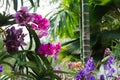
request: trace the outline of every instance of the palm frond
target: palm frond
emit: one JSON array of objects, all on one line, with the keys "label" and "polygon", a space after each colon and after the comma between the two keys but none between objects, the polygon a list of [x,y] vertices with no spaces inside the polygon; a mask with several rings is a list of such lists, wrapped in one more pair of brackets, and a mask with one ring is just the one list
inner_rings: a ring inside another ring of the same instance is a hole
[{"label": "palm frond", "polygon": [[5,26],[10,25],[15,23],[15,22],[12,17],[12,15],[7,14],[4,12],[2,13],[0,13],[0,27],[3,26]]},{"label": "palm frond", "polygon": [[75,34],[74,35],[74,30],[78,27],[79,23],[79,15],[80,17],[79,12],[80,11],[78,2],[75,2],[75,0],[71,0],[70,2],[68,1],[69,2],[64,1],[66,2],[63,1],[57,9],[47,15],[50,15],[49,19],[51,23],[50,31],[53,36],[54,39],[56,35],[57,37],[58,35],[63,38],[64,37],[69,37],[73,38]]}]

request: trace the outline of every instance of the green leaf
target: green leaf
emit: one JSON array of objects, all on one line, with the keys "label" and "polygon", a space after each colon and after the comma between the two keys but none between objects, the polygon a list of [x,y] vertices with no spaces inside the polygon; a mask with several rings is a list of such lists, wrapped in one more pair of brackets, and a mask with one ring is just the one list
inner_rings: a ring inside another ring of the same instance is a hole
[{"label": "green leaf", "polygon": [[31,68],[31,69],[35,68],[33,69],[38,69],[38,67],[36,63],[31,61],[27,62],[23,61],[25,62],[21,61],[18,65]]},{"label": "green leaf", "polygon": [[2,61],[13,56],[9,55],[1,55],[0,57],[0,61]]},{"label": "green leaf", "polygon": [[35,5],[33,1],[34,0],[29,0],[32,6],[34,7]]},{"label": "green leaf", "polygon": [[105,31],[107,30],[100,32],[100,36],[104,37],[103,38],[103,39],[114,40],[120,38],[120,29],[116,29],[118,30]]},{"label": "green leaf", "polygon": [[37,0],[37,6],[39,7],[40,0]]},{"label": "green leaf", "polygon": [[63,71],[56,70],[52,71],[55,73],[59,73],[70,74],[76,74],[76,73]]},{"label": "green leaf", "polygon": [[40,56],[36,56],[35,58],[36,60],[38,69],[40,73],[44,72],[46,70],[44,64],[42,64],[42,60],[38,57]]},{"label": "green leaf", "polygon": [[30,53],[27,53],[27,58],[28,56],[29,61],[31,61],[37,64],[37,68],[39,69],[36,69],[32,68],[32,69],[34,72],[40,74],[38,73],[42,73],[47,69],[51,69],[51,65],[50,67],[49,63],[45,63],[49,61],[44,57],[43,59],[42,55],[40,58],[40,55],[36,55],[35,53],[28,52]]},{"label": "green leaf", "polygon": [[[4,47],[3,40],[0,38],[0,52]],[[1,33],[1,28],[0,31]]]},{"label": "green leaf", "polygon": [[8,80],[10,77],[7,75],[5,75],[1,78],[0,76],[0,80]]},{"label": "green leaf", "polygon": [[6,4],[7,2],[6,7],[6,11],[9,7],[10,9],[10,4],[9,0],[6,0]]},{"label": "green leaf", "polygon": [[36,78],[36,80],[37,80],[37,76],[37,75],[32,72],[29,72],[29,74],[35,78]]},{"label": "green leaf", "polygon": [[40,45],[40,41],[37,34],[36,33],[33,29],[30,29],[30,27],[27,27],[27,28],[29,32],[31,36],[32,34],[35,44],[35,51],[37,52]]},{"label": "green leaf", "polygon": [[52,77],[54,80],[57,79],[57,80],[61,80],[61,79],[58,75],[54,74],[53,73]]},{"label": "green leaf", "polygon": [[[77,38],[72,40],[62,43],[64,44],[62,44],[63,50],[63,52],[66,52],[68,54],[80,54],[79,50],[80,52],[80,42],[79,38]],[[65,48],[64,49],[64,47],[65,47]]]},{"label": "green leaf", "polygon": [[64,10],[64,8],[59,8],[57,12],[52,14],[53,15],[49,17],[51,18],[49,18],[52,25],[50,27],[52,28],[51,33],[53,36],[53,38],[56,38],[54,36],[60,35],[58,36],[63,37],[68,37],[73,38],[74,36],[74,31],[78,24],[79,20],[75,19],[79,16],[77,15],[76,17],[73,12],[66,9],[66,6]]},{"label": "green leaf", "polygon": [[35,57],[35,56],[34,52],[30,51],[29,52],[28,51],[26,55],[27,57],[30,61],[36,62]]},{"label": "green leaf", "polygon": [[14,10],[17,11],[18,5],[18,0],[13,0]]},{"label": "green leaf", "polygon": [[72,40],[62,43],[61,46],[65,46],[70,44],[76,41],[79,41],[79,38]]},{"label": "green leaf", "polygon": [[39,77],[42,75],[43,75],[43,74],[46,69],[44,65],[44,64],[40,58],[38,58],[38,56],[33,52],[27,52],[27,57],[30,62],[31,63],[29,63],[24,66],[31,68],[31,70],[34,72],[32,73],[36,75],[33,75]]},{"label": "green leaf", "polygon": [[[98,5],[92,4],[94,5],[90,5],[90,13],[89,11],[90,15],[90,24],[93,26],[97,23],[100,22],[101,22],[102,17],[110,10],[111,10],[111,7],[109,6],[104,6]],[[95,27],[93,27],[93,28],[94,28]]]},{"label": "green leaf", "polygon": [[113,1],[111,0],[91,0],[89,1],[98,5],[102,5],[103,6],[108,4]]},{"label": "green leaf", "polygon": [[24,4],[23,0],[21,0],[21,4],[23,7],[23,2]]},{"label": "green leaf", "polygon": [[30,41],[28,50],[30,50],[31,49],[33,45],[33,41],[32,36],[29,31],[29,35]]},{"label": "green leaf", "polygon": [[48,70],[51,70],[52,69],[52,65],[51,67],[50,63],[46,57],[44,57],[38,53],[37,53],[40,58],[41,58],[44,63],[44,64]]},{"label": "green leaf", "polygon": [[16,74],[16,78],[18,76],[25,77],[22,79],[29,80],[35,80],[35,78],[33,76],[25,74],[19,74],[21,75]]},{"label": "green leaf", "polygon": [[0,27],[11,25],[15,24],[15,20],[14,22],[12,15],[10,15],[5,12],[2,13],[4,14],[0,13]]},{"label": "green leaf", "polygon": [[106,62],[110,56],[107,56],[103,58],[101,62]]},{"label": "green leaf", "polygon": [[5,61],[2,61],[0,64],[5,64],[11,67],[12,68],[13,68],[12,64],[9,63]]}]

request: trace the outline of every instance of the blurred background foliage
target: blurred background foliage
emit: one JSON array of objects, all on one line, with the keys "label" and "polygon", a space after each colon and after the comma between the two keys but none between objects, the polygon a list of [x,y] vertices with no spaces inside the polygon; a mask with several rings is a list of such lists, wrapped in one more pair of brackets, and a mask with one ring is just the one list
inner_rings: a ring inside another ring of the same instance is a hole
[{"label": "blurred background foliage", "polygon": [[91,31],[90,29],[91,35],[91,41],[92,55],[93,57],[98,59],[96,56],[101,56],[98,58],[101,59],[103,58],[104,51],[106,48],[111,46],[112,44],[112,40],[119,39],[120,37],[120,27],[119,23],[120,13],[118,3],[119,5],[120,1],[116,0],[90,0],[90,22],[91,26],[90,24]]}]

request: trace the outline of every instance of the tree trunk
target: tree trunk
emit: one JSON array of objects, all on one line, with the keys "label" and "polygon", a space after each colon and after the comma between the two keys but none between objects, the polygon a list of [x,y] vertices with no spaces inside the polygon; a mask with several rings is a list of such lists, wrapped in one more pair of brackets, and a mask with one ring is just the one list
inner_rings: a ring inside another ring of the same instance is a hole
[{"label": "tree trunk", "polygon": [[82,29],[81,33],[81,37],[82,39],[81,40],[82,46],[81,50],[83,59],[83,64],[85,62],[88,56],[90,56],[90,31],[89,18],[89,7],[88,0],[81,0],[81,31]]}]

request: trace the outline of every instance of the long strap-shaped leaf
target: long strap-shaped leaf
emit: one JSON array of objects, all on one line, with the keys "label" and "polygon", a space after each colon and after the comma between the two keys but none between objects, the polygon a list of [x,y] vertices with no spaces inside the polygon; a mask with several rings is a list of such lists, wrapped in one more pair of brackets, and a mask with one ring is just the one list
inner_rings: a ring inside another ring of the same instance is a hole
[{"label": "long strap-shaped leaf", "polygon": [[82,9],[81,16],[82,14],[81,20],[82,24],[81,22],[82,34],[82,50],[83,62],[85,62],[85,60],[90,54],[90,33],[89,20],[89,13],[88,4],[88,0],[81,0],[81,11]]},{"label": "long strap-shaped leaf", "polygon": [[[38,53],[38,49],[40,45],[41,44],[39,39],[37,35],[34,30],[33,30],[29,27],[27,27],[28,30],[30,35],[32,36],[30,37],[34,37],[33,38],[35,42],[35,49],[36,55],[40,54]],[[48,69],[52,69],[51,68],[50,64],[47,58],[42,56],[43,55],[39,55],[39,56],[45,64]],[[32,44],[31,42],[30,40],[30,44]],[[31,39],[31,40],[32,40],[33,39]],[[31,46],[32,45],[30,45],[30,46]],[[29,48],[30,50],[30,47]]]},{"label": "long strap-shaped leaf", "polygon": [[18,5],[18,1],[17,0],[13,0],[14,8],[15,11],[17,11]]}]

